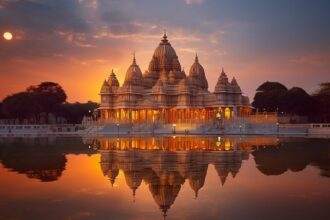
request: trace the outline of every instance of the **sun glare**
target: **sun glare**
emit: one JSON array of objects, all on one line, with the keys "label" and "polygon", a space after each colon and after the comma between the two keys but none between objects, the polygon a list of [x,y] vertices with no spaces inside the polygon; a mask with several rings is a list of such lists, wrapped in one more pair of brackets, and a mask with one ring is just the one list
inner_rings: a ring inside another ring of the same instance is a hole
[{"label": "sun glare", "polygon": [[12,40],[13,37],[12,33],[8,32],[5,32],[3,35],[4,39],[10,41],[8,40]]}]

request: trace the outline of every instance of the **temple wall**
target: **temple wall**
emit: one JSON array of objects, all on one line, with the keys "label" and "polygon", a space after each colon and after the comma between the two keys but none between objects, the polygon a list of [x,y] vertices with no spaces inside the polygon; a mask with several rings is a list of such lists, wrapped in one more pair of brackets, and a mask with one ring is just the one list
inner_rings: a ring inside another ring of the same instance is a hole
[{"label": "temple wall", "polygon": [[250,114],[248,108],[240,107],[221,107],[217,108],[174,108],[152,109],[100,109],[100,117],[99,121],[105,123],[145,123],[178,124],[193,124],[195,123],[200,124],[213,122],[217,120],[230,120],[237,117],[242,117],[246,116]]}]

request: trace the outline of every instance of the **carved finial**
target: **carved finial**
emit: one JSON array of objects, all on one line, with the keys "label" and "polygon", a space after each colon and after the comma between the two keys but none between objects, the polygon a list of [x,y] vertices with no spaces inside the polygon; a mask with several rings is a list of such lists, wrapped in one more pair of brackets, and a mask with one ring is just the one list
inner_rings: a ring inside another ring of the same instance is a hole
[{"label": "carved finial", "polygon": [[133,63],[135,66],[136,63],[135,52],[133,52]]},{"label": "carved finial", "polygon": [[135,187],[133,190],[133,202],[135,203],[136,189]]},{"label": "carved finial", "polygon": [[166,220],[167,214],[167,209],[165,210],[163,210],[163,219]]},{"label": "carved finial", "polygon": [[195,201],[198,197],[198,190],[196,190],[195,193]]},{"label": "carved finial", "polygon": [[196,51],[195,56],[195,62],[198,63],[199,61],[198,60],[198,56]]},{"label": "carved finial", "polygon": [[164,43],[168,42],[166,33],[166,29],[164,29],[164,33],[162,41]]}]

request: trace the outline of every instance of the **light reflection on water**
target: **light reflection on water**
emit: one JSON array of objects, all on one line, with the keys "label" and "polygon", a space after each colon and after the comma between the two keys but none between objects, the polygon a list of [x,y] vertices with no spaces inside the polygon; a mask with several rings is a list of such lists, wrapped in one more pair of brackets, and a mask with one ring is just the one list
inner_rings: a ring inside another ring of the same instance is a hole
[{"label": "light reflection on water", "polygon": [[75,138],[0,139],[0,219],[139,219],[222,219],[295,219],[329,219],[328,206],[330,202],[330,149],[329,140],[321,139],[261,137],[170,136],[146,137],[104,137],[95,139]]}]

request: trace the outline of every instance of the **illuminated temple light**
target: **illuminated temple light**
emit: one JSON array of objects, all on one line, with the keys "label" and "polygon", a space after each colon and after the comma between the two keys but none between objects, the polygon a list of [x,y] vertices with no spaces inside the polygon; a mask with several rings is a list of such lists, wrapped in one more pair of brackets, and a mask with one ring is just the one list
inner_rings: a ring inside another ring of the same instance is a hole
[{"label": "illuminated temple light", "polygon": [[177,55],[174,49],[171,45],[165,33],[158,47],[155,50],[146,72],[142,74],[141,70],[137,63],[136,57],[134,55],[132,63],[127,70],[124,82],[121,86],[113,69],[107,80],[104,81],[100,91],[101,103],[99,108],[100,114],[100,121],[106,123],[151,123],[172,124],[174,129],[177,124],[189,124],[204,123],[215,119],[222,120],[228,120],[232,118],[249,115],[252,109],[248,97],[242,95],[242,92],[235,78],[229,81],[226,73],[222,70],[215,87],[214,92],[209,92],[208,83],[204,69],[199,60],[197,54],[187,76],[182,68]]}]

